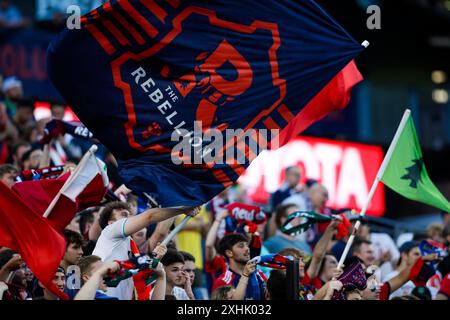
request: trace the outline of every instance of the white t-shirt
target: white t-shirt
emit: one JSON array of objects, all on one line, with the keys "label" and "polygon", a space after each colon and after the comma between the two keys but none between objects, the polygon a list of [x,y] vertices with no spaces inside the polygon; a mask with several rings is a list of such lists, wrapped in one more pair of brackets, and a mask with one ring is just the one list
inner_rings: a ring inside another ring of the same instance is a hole
[{"label": "white t-shirt", "polygon": [[[401,287],[395,291],[390,294],[389,299],[391,299],[395,297],[400,297],[406,295],[410,295],[412,291],[415,287],[415,285],[412,281],[408,281]],[[399,272],[400,271],[394,270],[386,276],[383,280],[383,282],[386,282],[397,276]]]},{"label": "white t-shirt", "polygon": [[[124,235],[124,230],[127,219],[123,218],[106,227],[102,232],[97,242],[92,254],[100,257],[105,262],[111,262],[115,260],[128,260],[131,252],[130,242],[132,237]],[[121,281],[116,288],[108,287],[107,292],[108,296],[115,297],[121,300],[131,300],[133,295],[134,285],[132,277]]]},{"label": "white t-shirt", "polygon": [[174,286],[171,294],[175,296],[177,300],[190,300],[189,297],[184,289],[179,287]]}]

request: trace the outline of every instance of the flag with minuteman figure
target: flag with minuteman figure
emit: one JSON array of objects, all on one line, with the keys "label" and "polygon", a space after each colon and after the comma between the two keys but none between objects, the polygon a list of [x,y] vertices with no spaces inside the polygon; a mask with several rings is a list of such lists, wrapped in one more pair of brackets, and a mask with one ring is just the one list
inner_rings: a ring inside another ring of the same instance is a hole
[{"label": "flag with minuteman figure", "polygon": [[446,212],[450,212],[450,204],[444,196],[440,192],[433,183],[429,177],[425,167],[419,142],[411,115],[409,114],[404,128],[401,133],[398,141],[393,151],[392,156],[380,180],[390,188],[403,196],[412,200],[418,201],[440,209]]}]

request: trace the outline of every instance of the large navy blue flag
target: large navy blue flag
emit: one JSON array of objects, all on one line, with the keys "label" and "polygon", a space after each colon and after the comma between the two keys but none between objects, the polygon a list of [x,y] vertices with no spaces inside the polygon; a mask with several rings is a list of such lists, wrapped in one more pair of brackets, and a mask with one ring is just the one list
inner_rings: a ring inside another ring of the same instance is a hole
[{"label": "large navy blue flag", "polygon": [[[237,141],[250,145],[252,141],[274,143],[273,136],[263,130],[282,129],[299,114],[310,119],[320,118],[314,110],[305,110],[308,102],[364,49],[358,43],[314,2],[307,0],[212,0],[208,1],[152,0],[117,0],[108,2],[82,18],[82,29],[65,30],[53,41],[48,50],[48,72],[54,85],[80,119],[115,156],[119,163],[119,171],[127,186],[135,191],[157,194],[162,206],[197,205],[205,203],[236,180],[262,148],[242,148]],[[228,129],[243,129],[234,140],[226,136]],[[202,163],[187,163],[197,155]],[[220,164],[221,155],[230,150],[228,157]]]}]

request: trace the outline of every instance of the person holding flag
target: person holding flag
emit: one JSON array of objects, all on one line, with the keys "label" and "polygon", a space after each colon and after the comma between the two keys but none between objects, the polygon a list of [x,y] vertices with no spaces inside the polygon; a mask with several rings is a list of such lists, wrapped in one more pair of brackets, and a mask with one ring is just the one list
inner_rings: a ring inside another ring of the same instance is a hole
[{"label": "person holding flag", "polygon": [[[112,202],[107,204],[101,213],[99,222],[102,229],[102,232],[94,249],[92,254],[100,257],[105,262],[110,262],[116,260],[129,260],[129,253],[137,253],[139,252],[134,242],[130,236],[134,233],[153,223],[157,223],[184,213],[191,216],[198,215],[199,208],[188,208],[184,207],[176,208],[157,208],[149,209],[138,215],[130,217],[130,210],[127,203],[119,202]],[[118,298],[120,300],[131,300],[133,297],[133,290],[134,286],[132,277],[120,282],[118,286],[113,288],[108,288],[108,292],[110,296]]]},{"label": "person holding flag", "polygon": [[[260,270],[252,271],[253,267],[251,265],[247,266],[247,264],[251,259],[248,238],[242,234],[236,233],[231,233],[222,238],[219,243],[219,252],[226,260],[228,264],[226,271],[219,276],[214,283],[213,287],[213,291],[220,287],[231,285],[237,288],[242,277],[248,277],[248,281],[245,293],[245,300],[266,300],[266,284],[267,280],[264,274]],[[245,285],[242,282],[240,289]]]}]

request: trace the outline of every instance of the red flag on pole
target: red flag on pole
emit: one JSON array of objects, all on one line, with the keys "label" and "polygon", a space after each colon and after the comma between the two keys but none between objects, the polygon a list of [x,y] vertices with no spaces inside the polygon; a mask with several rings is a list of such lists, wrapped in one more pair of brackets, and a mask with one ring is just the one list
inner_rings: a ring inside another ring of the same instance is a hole
[{"label": "red flag on pole", "polygon": [[0,181],[0,245],[10,248],[18,252],[36,277],[48,290],[62,299],[68,299],[67,295],[56,288],[52,281],[52,279],[64,255],[66,246],[63,236],[53,229],[47,220],[40,215],[29,208],[20,197]]},{"label": "red flag on pole", "polygon": [[106,172],[106,167],[104,163],[96,158],[93,152],[88,151],[79,164],[76,170],[72,173],[68,173],[56,179],[29,181],[20,182],[15,184],[12,189],[26,202],[28,206],[41,215],[47,218],[54,229],[61,233],[74,217],[76,212],[98,204],[103,198],[106,192],[109,181]]}]

